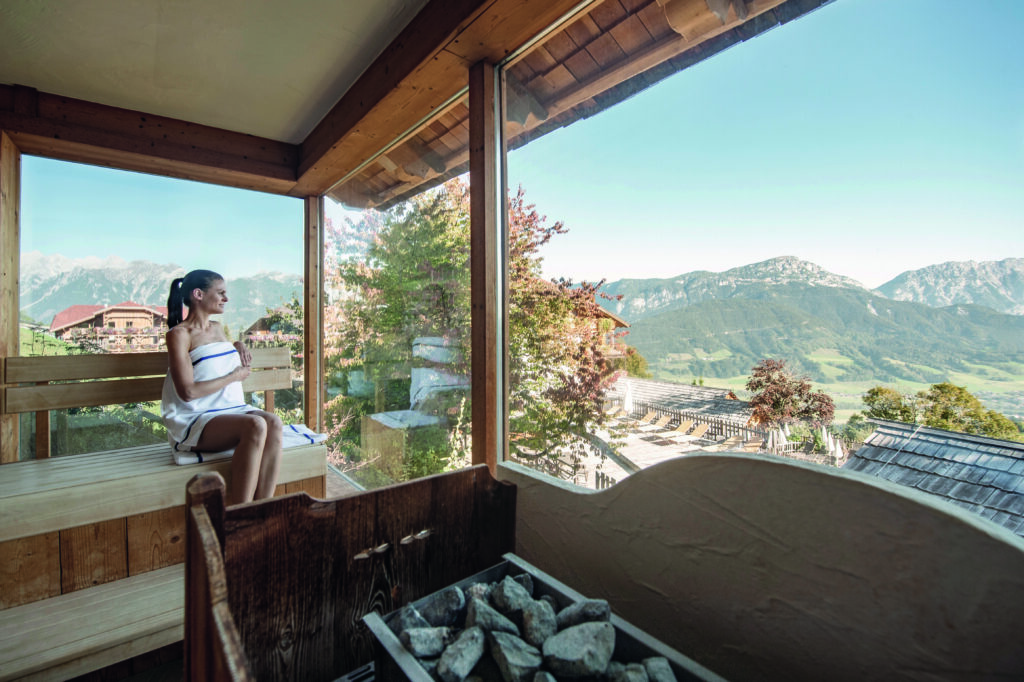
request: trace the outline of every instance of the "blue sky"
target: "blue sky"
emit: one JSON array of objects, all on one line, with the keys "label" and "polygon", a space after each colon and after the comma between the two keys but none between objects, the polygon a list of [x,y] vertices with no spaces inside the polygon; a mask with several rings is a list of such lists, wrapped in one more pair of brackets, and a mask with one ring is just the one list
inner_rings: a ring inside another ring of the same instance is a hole
[{"label": "blue sky", "polygon": [[544,273],[582,278],[670,277],[698,269],[719,271],[781,255],[794,255],[876,287],[905,270],[951,260],[993,260],[1024,255],[1024,2],[1013,0],[838,0],[828,6],[696,65],[601,115],[549,135],[509,155],[511,186],[521,183],[540,212],[566,223],[571,232],[549,243]]},{"label": "blue sky", "polygon": [[[795,255],[874,287],[906,270],[950,260],[991,260],[1024,255],[1024,2],[1015,0],[837,0],[830,5],[698,64],[599,116],[546,136],[510,156],[511,185],[522,184],[539,211],[571,228],[547,246],[544,274],[582,279],[673,276],[697,269],[719,271],[781,255]],[[301,269],[302,206],[300,200],[27,157],[24,162],[22,248],[73,257],[110,255],[221,270],[228,278],[271,270],[299,273]]]}]

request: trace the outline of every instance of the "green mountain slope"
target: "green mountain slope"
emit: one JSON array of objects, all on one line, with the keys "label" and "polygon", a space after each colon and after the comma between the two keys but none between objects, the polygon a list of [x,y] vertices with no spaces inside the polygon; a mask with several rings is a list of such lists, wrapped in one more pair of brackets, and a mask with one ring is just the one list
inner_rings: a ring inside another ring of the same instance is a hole
[{"label": "green mountain slope", "polygon": [[[724,298],[709,298],[685,307],[671,307],[635,320],[626,341],[637,347],[658,374],[726,377],[747,374],[755,363],[765,357],[783,358],[816,381],[937,382],[947,380],[951,372],[971,372],[971,365],[1002,366],[1013,372],[1013,363],[1024,363],[1024,317],[1002,314],[981,306],[965,305],[936,308],[917,303],[889,300],[857,287],[809,285],[793,281],[777,284],[748,284],[742,287],[730,287]],[[822,361],[820,350],[831,349],[831,355]]]}]

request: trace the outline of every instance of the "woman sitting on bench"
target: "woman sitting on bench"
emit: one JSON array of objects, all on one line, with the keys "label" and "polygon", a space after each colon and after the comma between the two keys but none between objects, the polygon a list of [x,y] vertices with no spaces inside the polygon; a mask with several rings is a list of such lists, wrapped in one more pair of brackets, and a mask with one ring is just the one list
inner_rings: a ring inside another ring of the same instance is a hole
[{"label": "woman sitting on bench", "polygon": [[[161,411],[171,445],[177,451],[217,453],[232,449],[231,481],[226,502],[233,504],[271,497],[275,490],[282,450],[282,420],[276,415],[245,404],[242,383],[250,374],[251,354],[240,341],[229,342],[220,323],[209,318],[223,312],[228,299],[224,279],[217,273],[207,270],[195,270],[172,282],[167,305],[169,330],[166,336],[169,366],[163,389]],[[182,320],[182,306],[187,307],[187,316]]]}]

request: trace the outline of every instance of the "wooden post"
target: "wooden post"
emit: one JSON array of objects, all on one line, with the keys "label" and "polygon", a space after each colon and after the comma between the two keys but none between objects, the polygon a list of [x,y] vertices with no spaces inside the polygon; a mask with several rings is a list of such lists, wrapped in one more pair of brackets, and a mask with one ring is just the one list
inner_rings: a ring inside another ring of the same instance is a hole
[{"label": "wooden post", "polygon": [[492,64],[480,62],[471,67],[469,74],[469,122],[471,250],[472,438],[472,464],[486,464],[495,475],[499,454],[504,450],[504,337],[502,333],[504,316],[500,307],[504,303],[503,264],[500,255],[507,249],[500,227],[504,192],[499,188],[501,159],[496,110],[498,92],[495,81],[495,70]]},{"label": "wooden post", "polygon": [[304,325],[304,390],[303,399],[305,423],[312,430],[321,432],[325,430],[323,406],[326,383],[323,373],[323,318],[322,314],[323,298],[323,264],[324,200],[322,196],[305,198],[304,257],[304,299],[303,303]]},{"label": "wooden post", "polygon": [[19,335],[19,295],[18,290],[20,251],[20,178],[21,166],[20,151],[5,131],[0,131],[0,463],[16,462],[19,457],[19,414],[5,414],[6,358],[18,355]]}]

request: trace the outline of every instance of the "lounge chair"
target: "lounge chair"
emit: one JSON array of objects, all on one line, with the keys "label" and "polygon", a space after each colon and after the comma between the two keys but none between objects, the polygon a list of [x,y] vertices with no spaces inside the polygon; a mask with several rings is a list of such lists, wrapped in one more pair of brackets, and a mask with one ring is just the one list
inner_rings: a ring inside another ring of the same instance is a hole
[{"label": "lounge chair", "polygon": [[761,450],[763,445],[763,439],[759,438],[754,438],[747,441],[743,443],[742,448],[742,452],[757,452]]},{"label": "lounge chair", "polygon": [[675,443],[683,443],[701,439],[710,427],[710,425],[703,423],[698,423],[690,433],[680,434],[674,434],[665,437]]},{"label": "lounge chair", "polygon": [[647,432],[662,431],[671,419],[671,415],[665,415],[651,423],[636,427],[638,431]]},{"label": "lounge chair", "polygon": [[725,451],[737,451],[743,442],[741,436],[730,436],[730,437],[703,448],[702,449],[706,451],[718,452]]},{"label": "lounge chair", "polygon": [[651,410],[638,420],[625,419],[626,423],[631,426],[636,427],[646,424],[650,423],[657,416],[657,412],[655,410]]},{"label": "lounge chair", "polygon": [[671,430],[670,429],[669,435],[682,435],[687,433],[693,426],[695,420],[689,419],[685,420],[682,420],[678,426]]}]

